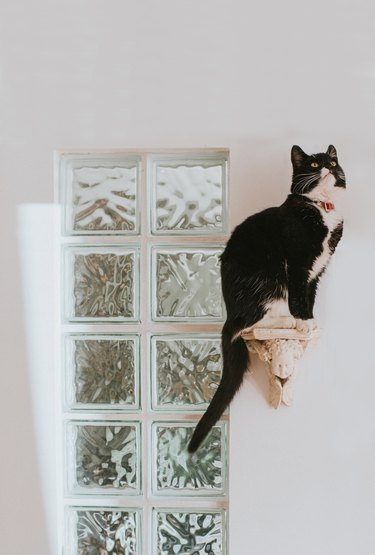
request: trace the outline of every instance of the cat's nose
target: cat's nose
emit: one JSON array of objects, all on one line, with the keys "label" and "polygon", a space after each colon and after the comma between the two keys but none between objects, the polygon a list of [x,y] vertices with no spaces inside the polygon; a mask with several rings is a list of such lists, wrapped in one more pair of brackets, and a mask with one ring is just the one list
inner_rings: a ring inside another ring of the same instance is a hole
[{"label": "cat's nose", "polygon": [[324,167],[323,167],[321,171],[321,176],[324,177],[330,173],[330,170],[328,168]]}]

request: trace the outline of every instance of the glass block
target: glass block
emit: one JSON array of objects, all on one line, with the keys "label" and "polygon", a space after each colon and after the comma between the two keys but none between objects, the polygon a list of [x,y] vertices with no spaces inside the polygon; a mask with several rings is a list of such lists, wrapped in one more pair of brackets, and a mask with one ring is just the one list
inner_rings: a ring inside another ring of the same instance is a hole
[{"label": "glass block", "polygon": [[223,496],[226,492],[227,481],[226,442],[226,423],[222,422],[215,425],[196,453],[192,455],[188,453],[187,446],[195,428],[197,422],[157,422],[152,425],[153,456],[152,473],[152,488],[154,493],[159,495],[198,496]]},{"label": "glass block", "polygon": [[197,245],[191,248],[184,245],[176,245],[165,247],[153,247],[152,252],[152,312],[154,321],[201,321],[212,322],[223,321],[224,308],[221,290],[220,263],[219,257],[222,251],[222,246]]},{"label": "glass block", "polygon": [[70,421],[67,426],[67,436],[66,440],[67,454],[68,490],[73,493],[98,494],[117,494],[136,495],[140,493],[140,424],[136,422],[111,421],[105,422],[83,421]]},{"label": "glass block", "polygon": [[220,335],[215,334],[198,335],[192,334],[185,334],[183,335],[159,335],[151,337],[151,356],[152,406],[153,410],[190,411],[201,411],[206,409],[220,383],[222,368],[221,345]]},{"label": "glass block", "polygon": [[69,555],[142,555],[141,546],[141,517],[140,510],[110,507],[78,507],[67,509],[66,544],[69,548]]},{"label": "glass block", "polygon": [[67,408],[83,410],[135,410],[139,408],[139,337],[125,334],[117,335],[76,334],[65,337],[65,378],[66,403]]},{"label": "glass block", "polygon": [[69,154],[61,156],[59,180],[60,198],[64,207],[64,233],[68,235],[108,235],[139,234],[139,192],[140,158],[132,155],[99,153],[97,154]]},{"label": "glass block", "polygon": [[226,542],[226,511],[223,509],[217,509],[205,510],[201,509],[191,510],[170,508],[172,509],[153,509],[153,542],[155,555],[175,555],[180,554],[203,555],[227,555]]},{"label": "glass block", "polygon": [[98,246],[70,246],[65,248],[65,274],[64,295],[65,317],[68,321],[77,322],[93,322],[97,321],[122,322],[138,320],[139,306],[139,265],[137,248],[124,248],[120,246]]},{"label": "glass block", "polygon": [[197,234],[202,235],[227,233],[227,154],[215,154],[199,155],[189,154],[172,157],[154,156],[151,160],[151,169],[150,173],[151,185],[151,226],[153,234]]}]

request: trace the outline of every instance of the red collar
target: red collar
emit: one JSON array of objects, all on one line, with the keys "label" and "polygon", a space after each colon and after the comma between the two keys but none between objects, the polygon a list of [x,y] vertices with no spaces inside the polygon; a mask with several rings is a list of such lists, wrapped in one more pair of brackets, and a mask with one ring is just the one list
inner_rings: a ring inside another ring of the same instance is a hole
[{"label": "red collar", "polygon": [[330,202],[317,201],[316,204],[325,210],[327,213],[334,210],[335,208],[334,204]]},{"label": "red collar", "polygon": [[[329,202],[314,200],[307,197],[304,196],[306,195],[300,195],[298,196],[301,196],[310,202],[311,202],[314,204],[315,204],[321,208],[323,208],[327,213],[331,211],[335,210],[335,206],[333,203]],[[299,195],[297,193],[296,192],[296,195]]]}]

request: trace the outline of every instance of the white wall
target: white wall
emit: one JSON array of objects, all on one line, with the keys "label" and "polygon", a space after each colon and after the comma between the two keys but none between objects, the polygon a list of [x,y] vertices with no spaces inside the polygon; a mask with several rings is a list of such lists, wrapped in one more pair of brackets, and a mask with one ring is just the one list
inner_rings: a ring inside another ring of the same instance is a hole
[{"label": "white wall", "polygon": [[53,191],[52,150],[71,148],[227,146],[232,154],[231,195],[232,227],[251,212],[284,200],[290,179],[289,149],[294,142],[309,151],[319,150],[335,143],[347,174],[350,199],[345,239],[320,292],[318,314],[326,333],[303,363],[294,408],[274,412],[248,381],[232,407],[231,514],[231,555],[332,555],[370,555],[375,553],[375,447],[374,357],[370,347],[374,338],[373,243],[375,124],[375,4],[369,0],[315,0],[309,3],[293,0],[269,3],[240,0],[110,0],[80,0],[19,2],[2,0],[0,11],[0,173],[2,208],[1,341],[1,444],[0,535],[1,552],[13,555],[26,545],[28,554],[48,554],[32,423],[16,243],[15,207],[19,202],[51,202]]}]

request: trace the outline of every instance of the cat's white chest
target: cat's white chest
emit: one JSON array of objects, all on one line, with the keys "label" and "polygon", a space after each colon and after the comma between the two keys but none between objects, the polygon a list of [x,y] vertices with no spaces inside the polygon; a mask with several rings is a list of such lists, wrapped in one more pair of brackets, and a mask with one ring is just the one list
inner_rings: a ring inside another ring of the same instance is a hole
[{"label": "cat's white chest", "polygon": [[329,247],[329,243],[332,233],[336,228],[342,221],[342,217],[338,213],[336,210],[326,212],[324,208],[319,206],[318,208],[320,211],[324,224],[328,228],[328,232],[323,242],[322,247],[322,251],[320,255],[315,259],[312,267],[309,273],[309,282],[315,278],[324,270],[328,263],[331,256],[331,252]]}]

